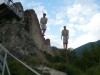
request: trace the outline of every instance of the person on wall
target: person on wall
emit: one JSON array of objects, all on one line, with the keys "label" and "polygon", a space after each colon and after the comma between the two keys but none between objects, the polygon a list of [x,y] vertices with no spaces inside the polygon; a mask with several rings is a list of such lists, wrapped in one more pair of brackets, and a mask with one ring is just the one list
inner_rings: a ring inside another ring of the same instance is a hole
[{"label": "person on wall", "polygon": [[46,30],[46,25],[48,20],[46,16],[46,13],[43,13],[43,17],[40,19],[40,23],[42,31],[43,37]]}]

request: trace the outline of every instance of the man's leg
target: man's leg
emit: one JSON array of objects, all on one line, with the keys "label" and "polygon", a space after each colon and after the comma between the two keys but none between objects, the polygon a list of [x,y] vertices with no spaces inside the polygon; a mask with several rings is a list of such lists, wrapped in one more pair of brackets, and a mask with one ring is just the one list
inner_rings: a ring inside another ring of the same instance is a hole
[{"label": "man's leg", "polygon": [[67,43],[65,45],[67,50]]},{"label": "man's leg", "polygon": [[66,45],[67,44],[63,43],[63,48],[66,49]]},{"label": "man's leg", "polygon": [[65,44],[63,42],[63,48],[65,48]]},{"label": "man's leg", "polygon": [[66,53],[66,62],[68,65],[68,54],[67,43],[65,43],[65,47]]}]

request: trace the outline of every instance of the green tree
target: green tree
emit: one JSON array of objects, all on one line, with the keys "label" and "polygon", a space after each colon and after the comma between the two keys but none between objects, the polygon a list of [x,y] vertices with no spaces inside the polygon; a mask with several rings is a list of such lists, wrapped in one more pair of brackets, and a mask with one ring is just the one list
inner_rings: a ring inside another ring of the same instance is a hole
[{"label": "green tree", "polygon": [[92,49],[91,51],[92,55],[90,56],[92,56],[92,60],[91,61],[93,62],[93,66],[94,65],[100,62],[100,43],[98,44],[93,44],[91,45]]},{"label": "green tree", "polygon": [[76,54],[75,50],[71,49],[72,50],[68,50],[68,55],[69,63],[72,64],[77,63],[75,62],[79,59],[78,58]]}]

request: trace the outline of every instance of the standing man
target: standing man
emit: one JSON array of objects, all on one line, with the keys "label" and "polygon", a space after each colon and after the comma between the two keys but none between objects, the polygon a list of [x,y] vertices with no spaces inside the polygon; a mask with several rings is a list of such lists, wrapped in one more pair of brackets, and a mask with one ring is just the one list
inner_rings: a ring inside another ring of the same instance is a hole
[{"label": "standing man", "polygon": [[65,25],[64,28],[62,31],[61,36],[61,40],[63,35],[63,47],[67,49],[67,47],[69,36],[69,30],[65,28],[67,27]]},{"label": "standing man", "polygon": [[65,50],[66,48],[66,62],[68,65],[68,52],[67,47],[69,36],[69,30],[66,29],[66,27],[65,25],[63,31],[62,29],[61,40],[63,35],[63,44]]},{"label": "standing man", "polygon": [[43,13],[43,17],[40,19],[40,23],[42,31],[43,37],[45,32],[46,30],[46,26],[48,18],[47,20],[46,15],[46,13]]}]

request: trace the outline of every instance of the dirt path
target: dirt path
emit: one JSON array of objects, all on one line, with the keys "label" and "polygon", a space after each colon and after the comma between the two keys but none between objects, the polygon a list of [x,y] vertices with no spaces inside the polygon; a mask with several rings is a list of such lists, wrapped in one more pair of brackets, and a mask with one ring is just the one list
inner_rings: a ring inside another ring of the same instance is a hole
[{"label": "dirt path", "polygon": [[38,67],[38,69],[43,70],[45,71],[43,72],[47,72],[47,71],[52,75],[68,75],[66,73],[56,70],[52,68],[46,67],[46,65],[43,69],[43,67]]}]

